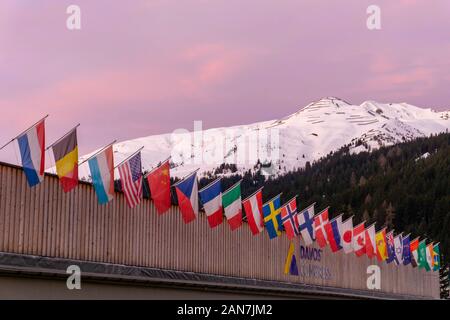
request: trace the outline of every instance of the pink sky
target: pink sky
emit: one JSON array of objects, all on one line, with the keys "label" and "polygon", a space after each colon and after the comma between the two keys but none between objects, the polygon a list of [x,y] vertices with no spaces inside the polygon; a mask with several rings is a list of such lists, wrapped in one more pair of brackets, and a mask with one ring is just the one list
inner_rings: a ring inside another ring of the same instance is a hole
[{"label": "pink sky", "polygon": [[[283,117],[312,101],[327,96],[337,96],[357,105],[368,99],[383,102],[404,102],[440,110],[450,109],[450,1],[446,0],[380,0],[374,1],[356,0],[336,1],[314,0],[135,0],[131,1],[83,0],[2,0],[0,4],[0,142],[6,141],[48,112],[48,145],[78,122],[82,124],[79,131],[80,153],[87,153],[115,139],[122,140],[155,134],[172,132],[176,128],[192,129],[194,120],[202,120],[204,128],[250,123]],[[82,31],[66,30],[66,7],[70,4],[80,5],[82,13]],[[366,7],[375,3],[381,7],[382,28],[379,32],[366,29]]]}]

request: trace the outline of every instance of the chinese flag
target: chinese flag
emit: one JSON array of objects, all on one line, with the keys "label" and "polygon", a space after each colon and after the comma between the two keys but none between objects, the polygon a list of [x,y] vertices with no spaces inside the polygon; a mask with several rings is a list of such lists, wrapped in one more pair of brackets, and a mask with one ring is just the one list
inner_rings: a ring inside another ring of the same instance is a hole
[{"label": "chinese flag", "polygon": [[165,213],[171,206],[171,201],[170,188],[169,159],[160,166],[152,172],[147,177],[151,193],[151,196],[154,202],[156,208],[159,214]]}]

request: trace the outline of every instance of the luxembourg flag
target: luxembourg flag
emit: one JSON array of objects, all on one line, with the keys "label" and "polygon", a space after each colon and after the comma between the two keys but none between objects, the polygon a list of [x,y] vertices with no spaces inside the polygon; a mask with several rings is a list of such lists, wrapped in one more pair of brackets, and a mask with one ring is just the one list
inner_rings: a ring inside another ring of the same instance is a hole
[{"label": "luxembourg flag", "polygon": [[113,147],[109,145],[109,147],[88,161],[89,166],[95,191],[96,192],[99,204],[102,205],[107,203],[113,199],[114,195],[114,172],[113,151]]},{"label": "luxembourg flag", "polygon": [[198,194],[197,171],[189,175],[177,184],[175,186],[178,202],[183,219],[185,223],[189,223],[196,219],[198,215]]},{"label": "luxembourg flag", "polygon": [[220,178],[212,182],[208,185],[199,191],[200,198],[204,209],[207,216],[208,222],[211,228],[213,228],[219,225],[223,222],[222,195],[221,182]]},{"label": "luxembourg flag", "polygon": [[19,146],[22,161],[22,165],[29,185],[31,187],[35,186],[43,181],[44,176],[45,164],[45,119],[44,119],[17,138]]}]

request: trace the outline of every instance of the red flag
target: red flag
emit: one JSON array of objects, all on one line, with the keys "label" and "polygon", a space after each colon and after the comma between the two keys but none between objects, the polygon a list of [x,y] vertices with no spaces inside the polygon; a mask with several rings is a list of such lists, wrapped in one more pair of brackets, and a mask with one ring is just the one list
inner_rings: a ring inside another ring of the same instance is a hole
[{"label": "red flag", "polygon": [[262,193],[261,189],[246,199],[241,202],[245,210],[246,215],[249,226],[253,235],[259,234],[264,228],[264,221],[262,213]]},{"label": "red flag", "polygon": [[366,253],[369,258],[372,258],[376,256],[376,238],[375,240],[376,235],[375,224],[374,224],[366,228],[365,235],[365,239]]},{"label": "red flag", "polygon": [[327,208],[315,216],[314,222],[315,228],[316,240],[321,248],[325,247],[327,244],[327,235],[325,227],[329,222],[328,217],[328,208]]},{"label": "red flag", "polygon": [[163,214],[169,210],[171,206],[170,181],[170,171],[169,160],[167,160],[156,169],[149,174],[147,178],[149,185],[151,194],[151,198],[153,199],[156,209],[159,214]]},{"label": "red flag", "polygon": [[366,251],[365,236],[365,229],[364,222],[356,226],[353,230],[353,248],[355,253],[358,257],[363,255]]}]

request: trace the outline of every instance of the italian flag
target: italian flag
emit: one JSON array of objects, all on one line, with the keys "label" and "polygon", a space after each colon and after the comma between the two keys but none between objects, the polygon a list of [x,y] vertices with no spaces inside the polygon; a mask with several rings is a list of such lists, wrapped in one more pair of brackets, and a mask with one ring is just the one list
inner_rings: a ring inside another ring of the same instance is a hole
[{"label": "italian flag", "polygon": [[222,196],[222,204],[224,209],[225,215],[232,230],[236,229],[242,225],[242,214],[241,191],[241,180],[224,192]]}]

